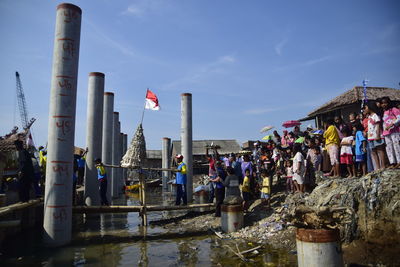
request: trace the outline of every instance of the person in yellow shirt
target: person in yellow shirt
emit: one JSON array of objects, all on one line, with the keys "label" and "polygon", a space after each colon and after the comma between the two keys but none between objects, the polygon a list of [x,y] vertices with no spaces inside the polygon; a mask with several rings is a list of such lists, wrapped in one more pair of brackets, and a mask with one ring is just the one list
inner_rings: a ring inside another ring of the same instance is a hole
[{"label": "person in yellow shirt", "polygon": [[267,170],[263,170],[261,175],[262,181],[261,196],[261,200],[262,202],[266,207],[267,210],[270,206],[271,189],[270,185],[270,181]]},{"label": "person in yellow shirt", "polygon": [[245,171],[245,176],[241,187],[243,199],[244,200],[243,204],[243,208],[246,213],[251,199],[250,178],[250,171],[251,170],[247,169]]},{"label": "person in yellow shirt", "polygon": [[330,159],[330,160],[332,167],[331,174],[333,170],[333,176],[335,177],[339,176],[339,149],[340,141],[339,134],[337,129],[334,125],[334,123],[333,119],[328,119],[326,123],[326,130],[323,136],[325,140],[325,146],[328,152]]}]

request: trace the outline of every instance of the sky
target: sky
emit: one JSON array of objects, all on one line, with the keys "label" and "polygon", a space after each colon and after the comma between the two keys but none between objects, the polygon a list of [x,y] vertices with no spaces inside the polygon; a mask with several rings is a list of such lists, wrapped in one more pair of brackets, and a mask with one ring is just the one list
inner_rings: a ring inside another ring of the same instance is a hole
[{"label": "sky", "polygon": [[[161,149],[163,137],[180,140],[180,102],[182,93],[193,93],[193,139],[235,139],[239,142],[261,139],[260,128],[271,124],[281,131],[281,122],[302,118],[317,107],[368,79],[370,86],[399,88],[400,76],[400,1],[379,0],[322,0],[284,1],[262,0],[245,1],[233,0],[142,0],[136,1],[86,0],[82,1],[69,1],[82,9],[82,22],[80,46],[75,141],[76,146],[85,147],[87,89],[89,72],[103,72],[105,76],[105,91],[115,92],[115,111],[120,112],[121,130],[131,139],[140,121],[147,87],[158,95],[161,111],[145,111],[143,126],[148,149]],[[21,125],[16,96],[15,71],[19,71],[25,94],[29,116],[37,119],[32,128],[37,146],[46,144],[56,7],[61,1],[37,0],[0,0],[0,74],[1,86],[0,109],[0,135],[6,134],[16,125]]]}]

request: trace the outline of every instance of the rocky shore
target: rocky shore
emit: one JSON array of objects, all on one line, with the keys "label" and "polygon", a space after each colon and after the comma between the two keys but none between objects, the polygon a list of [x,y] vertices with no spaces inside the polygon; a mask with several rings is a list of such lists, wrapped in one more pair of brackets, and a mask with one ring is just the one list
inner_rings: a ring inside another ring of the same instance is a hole
[{"label": "rocky shore", "polygon": [[226,234],[220,232],[220,218],[215,218],[212,213],[199,215],[193,214],[184,218],[173,218],[160,224],[165,228],[172,231],[180,231],[193,230],[216,232],[225,239],[244,239],[252,242],[271,245],[275,248],[281,248],[291,251],[295,251],[295,232],[297,227],[314,228],[337,228],[341,229],[341,234],[346,262],[371,261],[371,256],[376,263],[393,264],[400,264],[398,257],[393,257],[395,251],[400,251],[400,169],[387,169],[387,170],[375,172],[360,178],[341,178],[335,179],[319,177],[317,186],[310,194],[306,193],[302,194],[298,193],[286,195],[282,192],[273,195],[270,209],[265,209],[257,199],[251,206],[249,213],[245,214],[245,227],[237,232]]}]

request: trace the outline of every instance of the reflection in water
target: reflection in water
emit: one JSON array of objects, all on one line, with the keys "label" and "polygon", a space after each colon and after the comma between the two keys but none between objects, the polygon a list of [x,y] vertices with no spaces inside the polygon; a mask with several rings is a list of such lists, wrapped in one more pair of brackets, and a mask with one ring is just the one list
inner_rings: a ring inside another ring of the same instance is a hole
[{"label": "reflection in water", "polygon": [[198,261],[198,249],[195,242],[193,241],[183,240],[178,243],[178,247],[179,255],[178,262],[179,264],[183,264],[186,266],[195,266]]},{"label": "reflection in water", "polygon": [[[54,249],[45,248],[41,242],[40,231],[24,233],[23,238],[14,238],[7,241],[7,246],[0,250],[0,266],[14,266],[18,265],[33,266],[133,266],[158,266],[162,267],[173,266],[291,266],[296,264],[295,256],[278,251],[268,250],[253,257],[254,264],[244,263],[240,260],[224,246],[225,242],[215,238],[215,236],[207,236],[187,238],[165,239],[158,239],[153,237],[169,231],[159,226],[140,227],[140,218],[136,212],[127,213],[74,215],[73,228],[73,239],[71,245],[65,247]],[[117,205],[138,205],[138,195],[130,194],[112,202]],[[162,197],[161,191],[149,195],[149,204],[164,203],[169,204],[170,196]],[[163,218],[162,212],[152,212],[148,214],[149,221]],[[244,250],[249,248],[247,244],[243,242],[240,249]],[[139,242],[131,236],[144,237]],[[152,238],[146,241],[145,236]]]}]

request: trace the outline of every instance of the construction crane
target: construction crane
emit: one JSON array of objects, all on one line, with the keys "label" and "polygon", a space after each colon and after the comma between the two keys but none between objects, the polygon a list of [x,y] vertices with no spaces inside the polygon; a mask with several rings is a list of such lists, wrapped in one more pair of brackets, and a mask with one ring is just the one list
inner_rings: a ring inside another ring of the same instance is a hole
[{"label": "construction crane", "polygon": [[21,121],[23,129],[28,129],[32,125],[35,120],[33,117],[29,122],[28,119],[28,114],[26,102],[24,93],[22,85],[20,78],[20,76],[18,72],[16,72],[16,91],[18,102],[19,109],[20,113]]}]

